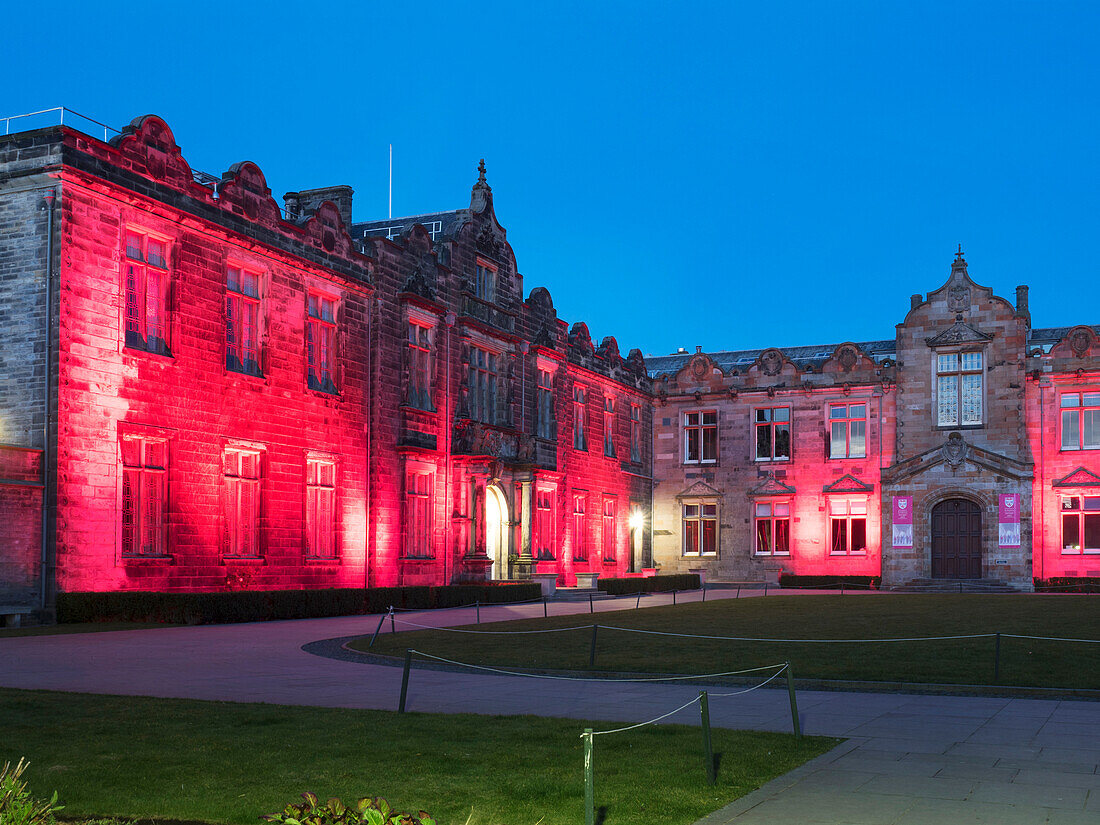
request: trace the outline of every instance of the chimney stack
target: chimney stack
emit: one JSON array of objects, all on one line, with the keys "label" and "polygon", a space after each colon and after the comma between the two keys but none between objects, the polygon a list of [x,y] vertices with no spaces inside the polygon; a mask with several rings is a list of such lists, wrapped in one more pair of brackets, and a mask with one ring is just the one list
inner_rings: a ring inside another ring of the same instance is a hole
[{"label": "chimney stack", "polygon": [[911,310],[915,309],[923,303],[923,296],[920,294],[912,294],[911,297]]},{"label": "chimney stack", "polygon": [[307,217],[315,213],[322,203],[326,201],[332,201],[336,206],[346,228],[350,229],[352,222],[352,202],[353,188],[344,184],[339,186],[325,187],[301,191],[296,193],[287,193],[284,200],[294,196],[299,209],[299,217]]},{"label": "chimney stack", "polygon": [[1029,308],[1028,301],[1029,287],[1025,285],[1016,286],[1016,308],[1017,314],[1022,315],[1029,316]]}]

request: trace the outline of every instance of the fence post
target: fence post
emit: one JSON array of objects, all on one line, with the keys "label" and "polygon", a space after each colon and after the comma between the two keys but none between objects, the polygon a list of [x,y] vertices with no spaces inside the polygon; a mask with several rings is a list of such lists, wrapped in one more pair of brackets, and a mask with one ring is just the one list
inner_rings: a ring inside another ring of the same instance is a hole
[{"label": "fence post", "polygon": [[801,730],[797,707],[795,690],[790,661],[785,663],[787,683],[790,701],[793,729],[796,737],[801,737]]},{"label": "fence post", "polygon": [[593,595],[590,591],[589,596],[590,610],[590,614],[594,613],[593,600]]},{"label": "fence post", "polygon": [[840,584],[840,593],[843,597],[844,593],[845,587],[845,582],[842,580]]},{"label": "fence post", "polygon": [[391,623],[391,635],[395,635],[396,631],[395,628],[394,607],[391,605],[389,609],[389,616]]},{"label": "fence post", "polygon": [[592,626],[592,630],[590,646],[590,654],[589,663],[590,667],[595,665],[597,637],[598,625],[594,624]]},{"label": "fence post", "polygon": [[994,678],[995,684],[999,682],[1000,657],[1001,641],[1001,633],[997,632],[995,635],[995,663]]},{"label": "fence post", "polygon": [[672,591],[673,595],[673,605],[676,605],[677,601],[677,592],[675,589]]},{"label": "fence post", "polygon": [[407,648],[405,657],[398,711],[400,713],[404,713],[406,708],[407,691],[411,666],[411,662],[413,650]]},{"label": "fence post", "polygon": [[712,745],[708,695],[706,691],[700,691],[700,700],[701,722],[702,727],[705,764],[708,784],[715,785],[716,775]]},{"label": "fence post", "polygon": [[480,600],[475,601],[476,619],[476,623],[480,625]]},{"label": "fence post", "polygon": [[548,618],[548,605],[547,607],[548,598],[545,596],[543,596],[544,614],[544,618]]},{"label": "fence post", "polygon": [[382,628],[386,618],[386,614],[383,614],[375,631],[371,638],[370,642],[368,647],[373,647],[373,645]]},{"label": "fence post", "polygon": [[704,584],[703,582],[702,589],[702,602],[705,603],[706,599],[706,595],[707,591],[705,582]]},{"label": "fence post", "polygon": [[769,583],[766,580],[764,583],[764,594],[765,598],[767,596],[768,588]]},{"label": "fence post", "polygon": [[742,585],[738,584],[737,587],[735,598],[739,598],[741,586]]},{"label": "fence post", "polygon": [[582,737],[584,744],[585,799],[585,825],[595,825],[594,786],[593,743],[593,728],[586,728]]}]

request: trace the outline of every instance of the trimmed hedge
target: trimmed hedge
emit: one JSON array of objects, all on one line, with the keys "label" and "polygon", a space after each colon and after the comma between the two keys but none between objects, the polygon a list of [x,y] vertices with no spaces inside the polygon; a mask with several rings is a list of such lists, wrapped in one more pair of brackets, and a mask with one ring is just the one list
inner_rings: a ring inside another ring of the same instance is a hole
[{"label": "trimmed hedge", "polygon": [[386,612],[390,606],[408,609],[430,609],[481,604],[497,604],[538,599],[542,591],[537,583],[518,583],[396,587],[190,593],[115,592],[81,592],[59,593],[57,599],[57,619],[59,623],[120,622],[141,622],[187,624],[211,624],[313,618]]},{"label": "trimmed hedge", "polygon": [[863,589],[879,589],[881,582],[881,576],[837,575],[797,575],[784,573],[780,575],[779,580],[780,586],[784,588],[839,588],[841,585]]},{"label": "trimmed hedge", "polygon": [[634,577],[628,578],[601,578],[597,580],[597,589],[610,595],[623,595],[645,593],[696,590],[700,588],[700,574],[691,574],[678,574],[662,575],[645,578]]},{"label": "trimmed hedge", "polygon": [[1037,592],[1090,593],[1100,593],[1100,577],[1053,577],[1048,579],[1034,579],[1034,587]]}]

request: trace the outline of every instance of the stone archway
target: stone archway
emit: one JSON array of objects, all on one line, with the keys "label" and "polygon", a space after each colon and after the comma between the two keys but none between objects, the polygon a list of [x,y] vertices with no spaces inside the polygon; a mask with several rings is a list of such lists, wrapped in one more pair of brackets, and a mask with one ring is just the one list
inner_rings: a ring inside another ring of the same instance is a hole
[{"label": "stone archway", "polygon": [[983,574],[982,541],[982,508],[973,501],[962,498],[948,498],[934,505],[931,512],[931,577],[935,579],[981,579]]},{"label": "stone archway", "polygon": [[484,507],[486,553],[492,562],[489,572],[489,578],[495,580],[506,578],[508,571],[508,527],[510,520],[507,499],[497,485],[491,484],[486,487]]}]

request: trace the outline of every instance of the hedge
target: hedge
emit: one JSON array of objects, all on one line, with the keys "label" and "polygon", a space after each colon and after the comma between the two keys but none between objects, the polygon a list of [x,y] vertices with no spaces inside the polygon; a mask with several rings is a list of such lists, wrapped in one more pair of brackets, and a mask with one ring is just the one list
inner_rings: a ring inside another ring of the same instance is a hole
[{"label": "hedge", "polygon": [[635,577],[627,578],[601,578],[597,580],[597,589],[610,595],[623,595],[645,593],[696,590],[700,588],[700,577],[698,573],[651,576],[646,578]]},{"label": "hedge", "polygon": [[881,582],[881,576],[839,575],[797,575],[784,573],[780,575],[779,580],[780,586],[784,588],[838,588],[844,586],[865,589],[879,589]]},{"label": "hedge", "polygon": [[1037,592],[1091,593],[1100,593],[1100,577],[1053,577],[1048,579],[1034,579],[1034,587]]},{"label": "hedge", "polygon": [[134,622],[189,624],[228,623],[313,618],[386,612],[390,606],[407,609],[429,609],[481,604],[497,604],[539,599],[542,591],[537,583],[518,583],[360,588],[191,593],[113,592],[77,592],[59,593],[57,599],[57,619],[59,623]]}]

